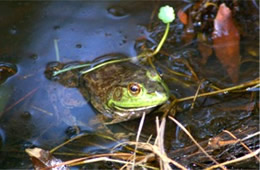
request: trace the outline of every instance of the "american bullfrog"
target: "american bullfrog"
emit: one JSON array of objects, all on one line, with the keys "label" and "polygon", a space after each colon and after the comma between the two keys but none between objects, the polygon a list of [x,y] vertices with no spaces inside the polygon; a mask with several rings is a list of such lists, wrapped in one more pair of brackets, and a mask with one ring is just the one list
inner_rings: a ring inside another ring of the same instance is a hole
[{"label": "american bullfrog", "polygon": [[[83,96],[88,99],[95,109],[100,113],[98,116],[104,124],[112,124],[121,122],[140,117],[144,113],[149,113],[156,107],[166,102],[169,97],[169,91],[166,85],[156,71],[150,68],[135,64],[129,61],[125,62],[120,62],[112,64],[108,64],[85,74],[78,75],[79,70],[73,70],[62,73],[59,82],[65,86],[68,81],[70,85],[73,79],[74,83],[80,91]],[[65,74],[69,75],[65,78],[66,82],[62,78]],[[75,84],[76,76],[77,74],[78,78]],[[65,64],[62,68],[66,68]]]}]

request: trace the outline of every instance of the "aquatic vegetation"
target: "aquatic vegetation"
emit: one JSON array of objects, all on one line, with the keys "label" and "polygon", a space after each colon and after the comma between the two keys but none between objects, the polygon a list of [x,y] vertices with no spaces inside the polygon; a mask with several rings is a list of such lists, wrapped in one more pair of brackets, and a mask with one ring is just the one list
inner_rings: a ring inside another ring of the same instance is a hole
[{"label": "aquatic vegetation", "polygon": [[162,7],[161,7],[159,11],[158,18],[163,22],[166,24],[173,22],[175,18],[174,9],[171,7],[167,5]]},{"label": "aquatic vegetation", "polygon": [[[111,1],[104,7],[103,3],[77,2],[81,5],[68,4],[65,8],[57,8],[67,3],[46,2],[47,6],[56,8],[45,8],[41,12],[42,4],[37,9],[29,2],[23,3],[8,5],[8,10],[2,10],[3,18],[3,29],[6,33],[0,41],[2,62],[15,64],[18,71],[13,72],[6,67],[0,68],[1,87],[0,92],[0,115],[1,119],[0,136],[0,163],[2,168],[31,168],[33,163],[36,168],[58,168],[64,165],[72,166],[80,165],[82,169],[132,169],[141,167],[149,169],[200,169],[214,167],[233,169],[256,169],[259,162],[259,115],[259,89],[260,83],[258,70],[259,66],[259,22],[258,5],[255,0],[244,1],[230,0],[210,0],[184,1],[151,1],[148,7],[147,2],[138,1],[134,3],[126,1],[115,2]],[[112,108],[123,119],[106,123],[101,122],[102,115],[99,106],[107,110]],[[167,101],[152,103],[153,91],[156,99],[161,99],[160,88],[153,83],[167,86]],[[138,109],[142,114],[154,106],[154,110],[149,114],[136,115],[141,119],[131,119]],[[108,95],[110,100],[102,103],[99,99],[89,98],[96,95],[104,96]],[[133,106],[130,115],[124,118],[122,112]],[[22,14],[31,9],[35,12],[32,18]],[[52,69],[49,75],[45,74],[49,68]],[[219,17],[217,12],[226,14]],[[236,164],[229,164],[235,161],[241,161]],[[149,69],[147,73],[139,71]],[[43,149],[29,150],[36,147]],[[31,163],[26,151],[32,159]],[[64,14],[61,9],[67,9]],[[5,15],[9,10],[11,15]],[[91,88],[86,88],[91,82]],[[44,17],[37,20],[37,16]],[[10,23],[17,23],[13,27]],[[34,58],[31,54],[38,54]],[[238,83],[235,82],[239,74]],[[21,23],[16,21],[22,18]],[[238,55],[241,59],[238,64]],[[121,82],[118,87],[116,82]],[[237,30],[233,31],[233,25]],[[106,131],[105,127],[111,131]],[[224,129],[229,129],[230,133]]]},{"label": "aquatic vegetation", "polygon": [[[167,5],[162,7],[161,7],[159,12],[158,14],[158,18],[163,22],[166,24],[166,28],[164,34],[155,51],[150,54],[149,53],[149,57],[154,56],[159,52],[165,41],[168,35],[170,24],[170,23],[174,21],[175,19],[174,9],[171,7]],[[53,76],[57,76],[59,74],[72,70],[91,66],[92,67],[81,72],[81,74],[85,74],[95,70],[99,68],[107,65],[121,62],[125,62],[131,60],[133,60],[134,57],[129,57],[131,58],[118,59],[107,61],[103,63],[97,63],[99,64],[93,63],[82,64],[78,65],[69,67],[59,70],[53,72]],[[145,53],[141,53],[135,58],[147,57],[147,54]],[[55,40],[54,44],[56,53],[56,55],[60,53],[56,52],[59,51],[57,46],[57,42]],[[59,58],[59,56],[56,57]]]},{"label": "aquatic vegetation", "polygon": [[238,82],[239,75],[240,61],[240,34],[233,20],[231,11],[225,4],[221,4],[218,11],[216,18],[214,21],[214,30],[212,34],[213,44],[213,45],[216,55],[223,66],[234,83]]}]

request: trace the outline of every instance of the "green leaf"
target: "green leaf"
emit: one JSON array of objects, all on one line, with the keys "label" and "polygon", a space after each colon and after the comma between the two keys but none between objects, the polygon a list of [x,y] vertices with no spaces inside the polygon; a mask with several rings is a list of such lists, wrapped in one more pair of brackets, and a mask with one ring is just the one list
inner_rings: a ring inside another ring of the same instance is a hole
[{"label": "green leaf", "polygon": [[174,9],[171,7],[167,5],[162,7],[161,7],[159,11],[158,17],[161,21],[165,23],[165,24],[170,23],[175,19]]}]

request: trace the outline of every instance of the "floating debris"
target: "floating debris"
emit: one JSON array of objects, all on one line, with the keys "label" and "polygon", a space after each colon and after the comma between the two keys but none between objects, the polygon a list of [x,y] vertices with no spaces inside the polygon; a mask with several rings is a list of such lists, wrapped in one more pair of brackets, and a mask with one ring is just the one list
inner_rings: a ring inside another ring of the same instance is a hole
[{"label": "floating debris", "polygon": [[1,63],[0,61],[0,84],[4,83],[7,79],[17,73],[17,69],[16,65],[9,63]]}]

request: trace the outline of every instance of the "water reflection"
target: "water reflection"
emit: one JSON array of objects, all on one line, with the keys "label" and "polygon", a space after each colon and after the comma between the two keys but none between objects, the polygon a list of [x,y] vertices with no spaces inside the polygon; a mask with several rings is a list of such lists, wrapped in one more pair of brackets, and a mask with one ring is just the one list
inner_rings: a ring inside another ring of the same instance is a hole
[{"label": "water reflection", "polygon": [[[102,2],[80,1],[76,3],[66,2],[25,2],[13,3],[1,2],[1,18],[3,22],[0,27],[1,32],[8,33],[2,37],[0,42],[1,50],[0,49],[1,60],[4,61],[17,64],[19,72],[11,79],[7,82],[7,86],[3,83],[0,88],[9,93],[6,95],[1,94],[5,99],[0,110],[2,114],[0,122],[2,127],[1,132],[1,161],[0,159],[1,168],[10,167],[9,162],[12,168],[27,168],[28,165],[24,159],[16,162],[10,162],[12,157],[21,158],[25,157],[28,160],[27,154],[16,155],[17,152],[24,153],[24,147],[36,146],[45,147],[48,149],[59,144],[66,139],[70,138],[75,133],[70,130],[77,124],[81,131],[94,131],[87,124],[90,119],[95,116],[95,112],[83,97],[79,93],[77,89],[66,89],[54,82],[47,80],[44,75],[45,68],[48,63],[56,60],[54,46],[54,38],[59,40],[59,50],[62,62],[75,61],[90,61],[99,56],[104,54],[116,52],[131,56],[136,55],[134,48],[134,40],[142,34],[138,28],[138,24],[147,24],[149,21],[149,15],[152,9],[148,8],[134,8],[134,5],[129,5],[127,12],[120,8],[110,8],[115,7],[114,2]],[[76,107],[67,105],[72,102],[64,100],[68,98],[74,100]],[[3,151],[10,151],[11,147],[15,152],[5,155]],[[121,4],[128,4],[132,2],[124,2]],[[134,12],[130,17],[124,17]],[[111,18],[111,12],[115,17]],[[119,1],[116,5],[120,5]],[[110,13],[106,10],[110,9]],[[74,124],[71,120],[75,120]]]}]

